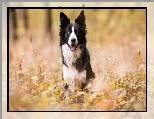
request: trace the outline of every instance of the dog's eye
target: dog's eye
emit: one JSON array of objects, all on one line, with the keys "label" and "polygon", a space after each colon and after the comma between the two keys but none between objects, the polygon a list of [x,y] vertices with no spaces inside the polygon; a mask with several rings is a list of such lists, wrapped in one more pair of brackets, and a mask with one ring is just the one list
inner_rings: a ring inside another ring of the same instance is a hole
[{"label": "dog's eye", "polygon": [[70,31],[66,32],[69,34],[70,34]]}]

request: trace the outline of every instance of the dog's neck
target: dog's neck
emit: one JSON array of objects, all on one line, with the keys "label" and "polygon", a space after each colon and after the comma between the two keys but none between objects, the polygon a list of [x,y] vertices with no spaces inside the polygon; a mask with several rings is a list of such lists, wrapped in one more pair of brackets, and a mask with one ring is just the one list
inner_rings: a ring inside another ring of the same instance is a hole
[{"label": "dog's neck", "polygon": [[67,44],[63,45],[62,46],[62,54],[66,63],[66,65],[69,65],[67,66],[73,65],[80,56],[81,55],[81,51],[79,47],[76,47],[78,48],[74,51],[71,51]]}]

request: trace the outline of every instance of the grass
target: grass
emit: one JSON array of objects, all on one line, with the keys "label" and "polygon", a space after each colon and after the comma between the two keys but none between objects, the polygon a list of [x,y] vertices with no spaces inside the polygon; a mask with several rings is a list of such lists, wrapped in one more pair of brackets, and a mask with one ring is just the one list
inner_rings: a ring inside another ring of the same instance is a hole
[{"label": "grass", "polygon": [[[19,40],[15,42],[11,39],[10,41],[9,62],[9,104],[10,110],[28,111],[41,110],[49,111],[66,110],[74,110],[87,111],[91,110],[112,111],[122,110],[127,111],[142,111],[146,110],[146,64],[145,41],[144,11],[126,11],[120,12],[122,11],[109,11],[103,12],[106,16],[98,17],[103,13],[100,11],[94,11],[98,19],[94,22],[90,17],[90,13],[87,12],[87,23],[88,31],[87,40],[88,38],[87,46],[90,52],[92,67],[97,77],[86,87],[84,91],[79,90],[69,99],[63,99],[63,81],[61,80],[62,64],[58,36],[56,22],[58,20],[54,20],[54,36],[52,41],[42,35],[36,35],[39,33],[31,32],[32,30],[27,31],[20,35]],[[113,18],[107,21],[109,15]],[[134,30],[129,29],[133,26]],[[104,28],[103,32],[99,29]],[[139,20],[138,17],[144,18]],[[55,11],[53,15],[57,15]],[[96,32],[92,32],[94,28]],[[90,24],[95,22],[95,25]],[[103,27],[99,24],[104,24]],[[133,19],[133,23],[131,19]],[[34,26],[30,28],[34,28]]]}]

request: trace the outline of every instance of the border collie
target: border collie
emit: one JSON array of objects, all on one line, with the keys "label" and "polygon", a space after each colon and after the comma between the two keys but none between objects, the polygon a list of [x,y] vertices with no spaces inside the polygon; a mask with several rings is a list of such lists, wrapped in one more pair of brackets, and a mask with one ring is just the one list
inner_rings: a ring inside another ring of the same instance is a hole
[{"label": "border collie", "polygon": [[75,23],[70,23],[70,19],[62,12],[60,14],[60,30],[59,34],[60,38],[60,43],[62,58],[63,68],[62,75],[62,79],[66,81],[63,82],[65,82],[64,86],[65,92],[68,92],[65,96],[68,94],[72,93],[77,89],[84,89],[91,79],[95,78],[95,75],[93,71],[92,70],[90,62],[90,56],[88,51],[86,47],[86,41],[87,43],[86,37],[87,31],[85,22],[85,18],[84,11],[82,10],[78,17],[75,19]]}]

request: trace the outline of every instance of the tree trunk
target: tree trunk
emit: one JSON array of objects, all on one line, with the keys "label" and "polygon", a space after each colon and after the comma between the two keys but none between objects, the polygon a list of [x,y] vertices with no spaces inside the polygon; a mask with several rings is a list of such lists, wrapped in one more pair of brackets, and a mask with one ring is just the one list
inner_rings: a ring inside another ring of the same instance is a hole
[{"label": "tree trunk", "polygon": [[27,9],[23,9],[22,12],[23,26],[24,24],[25,29],[28,29],[28,18]]},{"label": "tree trunk", "polygon": [[51,15],[52,17],[52,11],[50,9],[46,9],[48,10],[45,10],[45,21],[46,19],[45,26],[45,32],[49,37],[51,40],[52,32],[52,20]]},{"label": "tree trunk", "polygon": [[17,17],[16,10],[14,9],[10,9],[9,13],[10,21],[12,24],[12,35],[14,40],[17,40]]}]

